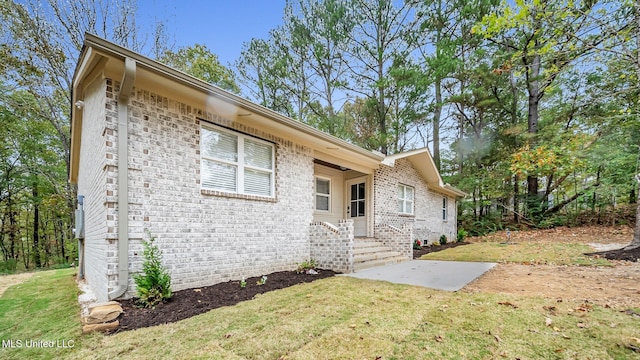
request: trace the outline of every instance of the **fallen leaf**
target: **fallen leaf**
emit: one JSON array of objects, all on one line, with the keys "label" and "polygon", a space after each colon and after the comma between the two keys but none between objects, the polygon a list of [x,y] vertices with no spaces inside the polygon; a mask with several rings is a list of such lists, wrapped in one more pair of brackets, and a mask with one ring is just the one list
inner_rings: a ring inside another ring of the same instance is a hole
[{"label": "fallen leaf", "polygon": [[553,322],[552,319],[551,319],[547,317],[546,319],[545,317],[545,324],[546,326],[550,326],[552,323]]},{"label": "fallen leaf", "polygon": [[232,334],[230,333],[228,333],[224,335],[224,339],[225,337],[227,339],[232,337]]},{"label": "fallen leaf", "polygon": [[518,307],[518,306],[510,302],[506,301],[504,302],[498,302],[498,304],[512,307],[512,308],[517,309]]},{"label": "fallen leaf", "polygon": [[307,293],[306,298],[310,298],[313,297],[313,294],[308,294]]},{"label": "fallen leaf", "polygon": [[561,330],[559,328],[554,326],[553,329],[555,332],[559,332]]},{"label": "fallen leaf", "polygon": [[570,339],[572,338],[564,334],[562,334],[562,337],[565,339]]},{"label": "fallen leaf", "polygon": [[498,343],[502,342],[502,339],[497,335],[493,335],[495,339]]},{"label": "fallen leaf", "polygon": [[579,323],[577,323],[577,327],[580,328],[586,328],[586,324],[581,322]]},{"label": "fallen leaf", "polygon": [[193,289],[194,292],[200,292],[203,290],[199,288],[196,289]]},{"label": "fallen leaf", "polygon": [[353,329],[355,329],[357,327],[356,324],[351,324],[349,327]]},{"label": "fallen leaf", "polygon": [[444,340],[444,339],[441,335],[437,335],[436,337],[435,335],[435,340],[438,342],[443,342]]},{"label": "fallen leaf", "polygon": [[553,315],[556,315],[557,309],[555,306],[543,306],[543,309],[549,312]]},{"label": "fallen leaf", "polygon": [[636,343],[640,344],[640,338],[631,337],[633,338],[630,338],[636,342]]}]

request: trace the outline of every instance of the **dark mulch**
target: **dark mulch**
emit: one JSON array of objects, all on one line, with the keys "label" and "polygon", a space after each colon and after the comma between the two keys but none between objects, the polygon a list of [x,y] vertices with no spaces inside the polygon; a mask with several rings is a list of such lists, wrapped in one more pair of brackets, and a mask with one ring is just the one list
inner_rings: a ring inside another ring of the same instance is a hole
[{"label": "dark mulch", "polygon": [[640,247],[630,250],[626,250],[620,249],[600,252],[588,253],[586,255],[599,257],[608,259],[609,260],[621,260],[634,262],[638,262],[640,258]]},{"label": "dark mulch", "polygon": [[242,301],[253,299],[255,295],[292,286],[297,284],[310,282],[320,279],[335,276],[335,272],[328,270],[318,270],[318,275],[298,274],[294,271],[287,271],[268,274],[266,283],[262,285],[255,284],[261,277],[254,277],[246,279],[246,288],[240,288],[240,281],[231,281],[210,286],[184,290],[174,292],[171,299],[167,302],[159,305],[152,309],[141,308],[137,306],[134,299],[119,301],[124,311],[118,319],[120,323],[119,327],[111,333],[114,333],[179,321],[220,307],[234,305]]},{"label": "dark mulch", "polygon": [[451,242],[443,245],[431,246],[425,246],[420,249],[413,249],[413,259],[419,259],[422,255],[426,254],[440,251],[461,246],[471,244],[467,242]]}]

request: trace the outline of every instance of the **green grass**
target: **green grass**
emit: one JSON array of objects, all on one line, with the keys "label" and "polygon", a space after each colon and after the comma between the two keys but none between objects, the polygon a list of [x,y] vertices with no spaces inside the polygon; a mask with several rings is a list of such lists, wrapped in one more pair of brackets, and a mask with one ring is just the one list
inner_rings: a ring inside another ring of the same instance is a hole
[{"label": "green grass", "polygon": [[173,358],[202,359],[386,359],[515,359],[625,359],[640,358],[640,354],[633,352],[626,345],[640,346],[640,319],[617,310],[567,301],[559,302],[538,297],[483,293],[446,292],[417,287],[343,277],[335,277],[264,294],[235,306],[221,308],[180,322],[106,336],[101,334],[81,335],[76,285],[72,277],[72,269],[38,273],[24,283],[10,288],[0,298],[0,339],[74,340],[74,347],[65,349],[1,349],[1,359],[49,358],[76,359],[95,359],[129,358],[142,359]]},{"label": "green grass", "polygon": [[600,266],[612,266],[610,262],[602,258],[596,258],[584,255],[584,253],[593,252],[592,248],[587,245],[579,244],[526,242],[513,244],[507,244],[492,242],[482,242],[448,249],[443,251],[423,255],[420,259],[434,260],[488,262],[534,264],[565,265]]}]

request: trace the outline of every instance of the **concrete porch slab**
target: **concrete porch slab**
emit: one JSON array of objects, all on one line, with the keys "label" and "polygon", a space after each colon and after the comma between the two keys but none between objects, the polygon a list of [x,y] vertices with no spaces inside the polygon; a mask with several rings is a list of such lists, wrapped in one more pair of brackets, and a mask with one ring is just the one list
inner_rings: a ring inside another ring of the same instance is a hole
[{"label": "concrete porch slab", "polygon": [[364,279],[387,281],[395,283],[420,286],[442,290],[453,291],[457,291],[492,268],[497,263],[476,262],[439,261],[430,260],[413,260],[405,262],[366,269],[354,273],[340,275]]}]

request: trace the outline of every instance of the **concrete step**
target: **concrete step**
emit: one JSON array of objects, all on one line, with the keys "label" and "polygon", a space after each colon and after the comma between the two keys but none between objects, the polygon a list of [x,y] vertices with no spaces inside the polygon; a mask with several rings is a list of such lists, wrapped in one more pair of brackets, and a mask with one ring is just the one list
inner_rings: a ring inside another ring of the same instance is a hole
[{"label": "concrete step", "polygon": [[374,260],[363,262],[354,262],[354,272],[357,272],[366,269],[374,267],[387,265],[396,264],[401,262],[408,261],[408,259],[402,256],[397,256],[393,257],[389,257],[382,259]]}]

